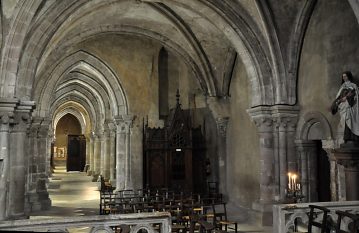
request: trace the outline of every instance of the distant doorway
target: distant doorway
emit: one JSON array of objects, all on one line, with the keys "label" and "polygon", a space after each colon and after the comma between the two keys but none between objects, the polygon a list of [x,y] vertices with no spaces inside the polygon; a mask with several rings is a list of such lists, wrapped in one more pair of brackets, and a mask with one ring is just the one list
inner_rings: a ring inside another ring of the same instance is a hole
[{"label": "distant doorway", "polygon": [[67,152],[68,150],[67,159],[67,164],[66,162],[67,171],[83,171],[86,163],[86,140],[84,136],[82,135],[68,135],[68,141]]},{"label": "distant doorway", "polygon": [[[64,170],[73,171],[79,171],[84,168],[77,169],[80,165],[81,167],[82,161],[80,161],[81,153],[85,153],[85,149],[81,149],[82,139],[85,136],[82,136],[81,124],[75,116],[71,114],[65,114],[58,122],[56,126],[55,135],[55,139],[53,148],[53,152],[52,163],[54,167],[63,167]],[[69,148],[71,151],[71,157],[68,162],[69,152]],[[68,164],[71,167],[67,168]],[[80,163],[76,165],[75,163]],[[75,162],[76,159],[78,162]]]}]

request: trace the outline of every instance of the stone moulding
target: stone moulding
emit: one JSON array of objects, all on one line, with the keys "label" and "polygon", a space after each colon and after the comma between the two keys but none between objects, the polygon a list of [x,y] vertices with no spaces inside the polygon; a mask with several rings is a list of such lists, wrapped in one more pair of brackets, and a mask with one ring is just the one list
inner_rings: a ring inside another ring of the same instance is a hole
[{"label": "stone moulding", "polygon": [[132,226],[131,233],[137,233],[142,229],[146,229],[150,233],[156,232],[152,225],[155,224],[160,224],[160,232],[166,233],[171,232],[171,215],[167,212],[156,212],[154,213],[141,213],[129,214],[107,215],[86,216],[82,216],[48,219],[22,220],[4,221],[0,222],[0,231],[46,231],[50,232],[56,230],[56,231],[67,232],[69,228],[80,228],[87,227],[91,228],[91,232],[104,231],[112,233],[111,226],[119,226],[123,224]]}]

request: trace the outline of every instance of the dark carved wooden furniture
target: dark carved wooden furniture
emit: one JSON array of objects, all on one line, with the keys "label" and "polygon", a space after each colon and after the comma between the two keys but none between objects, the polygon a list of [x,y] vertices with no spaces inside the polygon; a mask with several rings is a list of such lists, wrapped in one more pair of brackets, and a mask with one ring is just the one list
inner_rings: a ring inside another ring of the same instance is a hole
[{"label": "dark carved wooden furniture", "polygon": [[144,160],[144,188],[154,189],[163,188],[168,188],[173,190],[192,191],[198,193],[206,193],[206,171],[205,141],[200,127],[196,128],[192,127],[191,117],[188,111],[183,110],[179,102],[179,96],[177,93],[177,104],[175,108],[171,110],[163,128],[150,128],[147,121],[144,125],[144,140],[143,144]]}]

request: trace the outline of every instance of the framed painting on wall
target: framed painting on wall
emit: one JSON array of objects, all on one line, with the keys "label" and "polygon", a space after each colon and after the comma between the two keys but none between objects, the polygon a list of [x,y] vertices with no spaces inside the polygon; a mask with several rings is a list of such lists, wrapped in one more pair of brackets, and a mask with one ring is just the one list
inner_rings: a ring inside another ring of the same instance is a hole
[{"label": "framed painting on wall", "polygon": [[65,154],[65,147],[57,147],[57,158],[64,159],[66,157]]}]

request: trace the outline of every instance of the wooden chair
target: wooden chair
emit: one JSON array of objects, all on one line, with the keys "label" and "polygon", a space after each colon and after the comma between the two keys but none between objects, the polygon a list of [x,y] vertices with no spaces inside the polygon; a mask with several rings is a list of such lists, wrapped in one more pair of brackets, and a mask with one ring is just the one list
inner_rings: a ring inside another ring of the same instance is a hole
[{"label": "wooden chair", "polygon": [[[227,215],[226,207],[226,203],[222,203],[220,204],[216,204],[212,205],[213,211],[213,225],[220,230],[223,230],[223,228],[224,226],[225,230],[224,228],[225,231],[228,231],[228,229],[234,230],[235,233],[239,232],[238,231],[238,224],[237,222],[228,220]],[[218,211],[221,207],[222,211],[220,212]]]},{"label": "wooden chair", "polygon": [[[313,226],[318,228],[320,229],[320,233],[324,233],[329,232],[329,229],[327,224],[328,220],[328,213],[331,211],[325,207],[313,205],[309,205],[310,210],[308,228],[308,233],[312,233],[312,230]],[[323,218],[320,220],[322,221],[316,221],[315,218],[318,213],[320,214],[323,213]]]},{"label": "wooden chair", "polygon": [[[338,216],[338,218],[336,226],[336,233],[359,233],[359,215],[353,214],[348,212],[340,211],[336,211],[336,213]],[[348,227],[349,229],[349,231],[341,230],[341,223],[344,218],[346,218],[350,219],[350,222]]]},{"label": "wooden chair", "polygon": [[105,181],[102,175],[99,176],[101,184],[100,189],[100,191],[114,192],[112,191],[116,188],[112,187],[112,185],[110,183]]}]

